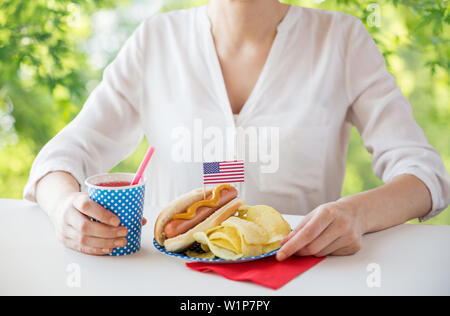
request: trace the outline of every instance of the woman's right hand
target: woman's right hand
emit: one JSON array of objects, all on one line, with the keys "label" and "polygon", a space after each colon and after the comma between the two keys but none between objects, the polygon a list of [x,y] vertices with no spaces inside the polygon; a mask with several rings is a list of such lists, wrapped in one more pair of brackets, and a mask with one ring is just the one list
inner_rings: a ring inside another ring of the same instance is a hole
[{"label": "woman's right hand", "polygon": [[[63,198],[53,213],[50,217],[54,224],[57,232],[58,237],[65,246],[74,250],[91,255],[101,255],[110,254],[114,248],[122,247],[126,245],[127,241],[126,237],[129,231],[124,227],[120,226],[120,219],[115,215],[98,204],[89,198],[88,194],[84,192],[71,193]],[[100,223],[92,221],[91,218],[98,220]]]}]

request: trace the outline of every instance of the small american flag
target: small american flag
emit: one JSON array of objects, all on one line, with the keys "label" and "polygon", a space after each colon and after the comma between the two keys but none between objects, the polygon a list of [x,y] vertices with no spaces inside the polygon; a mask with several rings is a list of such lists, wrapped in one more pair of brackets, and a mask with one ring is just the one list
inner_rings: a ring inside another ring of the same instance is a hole
[{"label": "small american flag", "polygon": [[231,183],[244,182],[244,161],[240,160],[238,161],[207,162],[203,163],[203,181],[205,185],[210,184]]}]

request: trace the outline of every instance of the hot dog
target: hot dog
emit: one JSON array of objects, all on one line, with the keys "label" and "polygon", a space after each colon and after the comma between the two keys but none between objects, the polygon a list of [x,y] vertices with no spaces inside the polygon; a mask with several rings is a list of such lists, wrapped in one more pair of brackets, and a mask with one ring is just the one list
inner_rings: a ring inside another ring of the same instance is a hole
[{"label": "hot dog", "polygon": [[169,251],[177,252],[185,249],[192,245],[195,241],[193,237],[194,232],[203,231],[221,224],[225,220],[234,214],[240,206],[244,204],[244,200],[238,197],[238,193],[236,189],[230,185],[222,185],[206,191],[206,200],[202,189],[196,189],[181,196],[173,201],[165,208],[161,212],[155,224],[155,239]]},{"label": "hot dog", "polygon": [[[191,229],[204,220],[220,208],[238,196],[238,192],[233,186],[228,189],[224,189],[220,191],[219,205],[216,207],[205,207],[207,206],[199,207],[197,210],[194,218],[190,219],[173,219],[165,226],[164,231],[167,238],[172,238],[184,233]],[[205,200],[209,200],[212,198],[212,194],[209,194]]]}]

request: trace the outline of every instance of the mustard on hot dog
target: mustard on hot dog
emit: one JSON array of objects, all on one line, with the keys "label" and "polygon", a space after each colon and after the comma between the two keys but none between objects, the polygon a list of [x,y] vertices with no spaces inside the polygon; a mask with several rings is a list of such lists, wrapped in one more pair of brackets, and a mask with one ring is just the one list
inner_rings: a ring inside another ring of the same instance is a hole
[{"label": "mustard on hot dog", "polygon": [[220,208],[238,196],[237,190],[233,187],[229,185],[224,185],[215,189],[212,193],[213,197],[196,202],[186,209],[188,210],[180,214],[185,214],[189,212],[189,209],[194,210],[194,216],[190,219],[182,217],[183,219],[173,218],[164,226],[164,231],[167,238],[172,238],[184,233],[200,223]]},{"label": "mustard on hot dog", "polygon": [[195,217],[197,209],[201,207],[207,207],[214,208],[218,206],[219,206],[220,194],[221,191],[225,189],[230,189],[231,185],[229,184],[222,184],[214,189],[212,198],[211,199],[203,200],[197,202],[190,206],[185,213],[181,213],[173,215],[173,219],[192,219]]}]

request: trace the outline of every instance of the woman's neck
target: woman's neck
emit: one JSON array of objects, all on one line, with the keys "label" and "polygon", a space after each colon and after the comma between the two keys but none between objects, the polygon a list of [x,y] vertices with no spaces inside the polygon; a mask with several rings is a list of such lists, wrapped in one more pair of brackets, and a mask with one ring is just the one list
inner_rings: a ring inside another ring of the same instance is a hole
[{"label": "woman's neck", "polygon": [[211,0],[208,9],[208,14],[211,21],[212,29],[215,38],[227,43],[231,47],[238,49],[245,44],[266,42],[267,41],[272,41],[277,31],[277,27],[284,17],[289,9],[289,5],[282,4],[277,0]]}]

